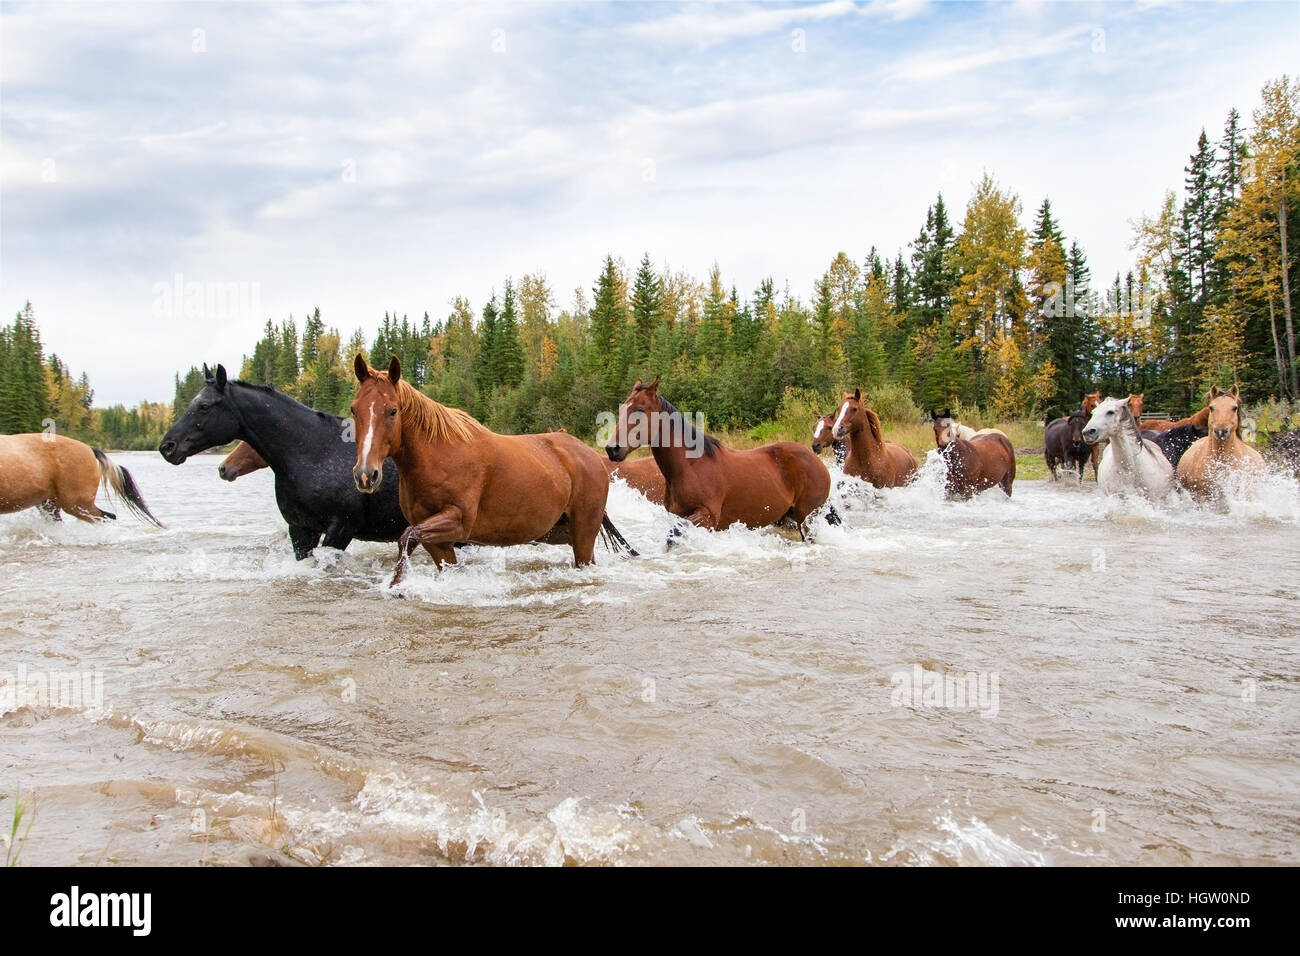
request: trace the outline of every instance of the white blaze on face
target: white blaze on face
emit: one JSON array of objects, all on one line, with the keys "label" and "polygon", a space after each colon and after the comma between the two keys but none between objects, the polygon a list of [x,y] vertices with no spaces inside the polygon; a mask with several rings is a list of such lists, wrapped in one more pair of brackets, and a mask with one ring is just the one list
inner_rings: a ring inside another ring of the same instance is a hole
[{"label": "white blaze on face", "polygon": [[362,448],[362,464],[368,466],[375,425],[374,413],[375,399],[372,399],[369,410],[368,425]]},{"label": "white blaze on face", "polygon": [[819,419],[814,429],[813,440],[816,442],[821,440],[820,437],[826,426],[824,420]]},{"label": "white blaze on face", "polygon": [[845,401],[842,406],[835,421],[832,431],[832,435],[838,434],[843,424],[845,418],[849,411],[850,405],[850,401]]}]

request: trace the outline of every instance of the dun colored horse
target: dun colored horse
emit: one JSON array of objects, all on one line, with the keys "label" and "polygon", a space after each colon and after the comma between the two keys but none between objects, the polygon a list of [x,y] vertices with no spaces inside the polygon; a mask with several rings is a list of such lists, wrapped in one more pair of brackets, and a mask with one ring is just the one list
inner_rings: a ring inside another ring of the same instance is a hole
[{"label": "dun colored horse", "polygon": [[241,440],[236,446],[223,460],[218,467],[218,474],[221,479],[230,482],[258,470],[269,467],[267,462],[246,442]]},{"label": "dun colored horse", "polygon": [[1141,436],[1127,399],[1107,398],[1095,408],[1083,433],[1084,439],[1093,445],[1105,439],[1108,443],[1097,472],[1098,488],[1107,495],[1137,492],[1159,501],[1173,489],[1173,470],[1160,447]]},{"label": "dun colored horse", "polygon": [[[616,434],[605,450],[612,461],[622,461],[633,448],[649,444],[666,483],[665,506],[668,511],[700,527],[718,531],[738,523],[755,528],[791,521],[806,540],[807,519],[826,502],[830,489],[830,475],[822,460],[808,448],[795,442],[778,442],[750,450],[733,450],[711,436],[698,433],[683,415],[658,393],[658,378],[646,386],[639,379],[620,408]],[[698,448],[697,457],[687,453]]]},{"label": "dun colored horse", "polygon": [[111,461],[103,451],[67,437],[50,434],[29,434],[0,435],[0,513],[12,513],[36,506],[56,521],[62,511],[84,521],[115,520],[116,514],[99,509],[94,500],[100,485],[112,490],[139,517],[161,527],[161,523],[150,512],[130,472]]},{"label": "dun colored horse", "polygon": [[896,443],[885,441],[879,417],[862,402],[860,388],[851,393],[845,393],[832,429],[832,438],[848,442],[849,448],[843,469],[846,475],[863,479],[877,488],[901,487],[914,477],[917,467],[915,459],[907,449]]},{"label": "dun colored horse", "polygon": [[353,369],[360,384],[351,408],[356,427],[357,449],[353,475],[357,491],[374,495],[383,481],[382,464],[391,456],[399,475],[399,503],[409,525],[399,538],[399,558],[392,585],[404,579],[414,547],[424,546],[438,566],[455,560],[452,546],[458,542],[505,546],[529,543],[541,539],[556,543],[567,538],[577,567],[594,563],[594,542],[602,529],[631,552],[604,512],[610,480],[596,453],[579,440],[564,432],[511,436],[495,434],[463,411],[449,408],[422,395],[401,378],[401,362],[394,356],[386,372],[372,369],[361,355],[356,356]]},{"label": "dun colored horse", "polygon": [[812,450],[819,455],[827,446],[831,447],[836,463],[842,467],[846,459],[848,449],[845,441],[834,439],[833,434],[835,417],[833,414],[820,415],[813,429]]},{"label": "dun colored horse", "polygon": [[1081,409],[1075,409],[1063,417],[1048,420],[1045,430],[1045,457],[1052,481],[1057,480],[1057,468],[1069,464],[1077,473],[1079,481],[1083,480],[1085,466],[1090,456],[1090,449],[1083,439],[1082,432],[1088,420]]},{"label": "dun colored horse", "polygon": [[1221,480],[1231,472],[1261,474],[1267,469],[1262,455],[1242,439],[1240,433],[1240,397],[1236,386],[1226,391],[1220,391],[1216,385],[1207,395],[1209,433],[1190,447],[1178,463],[1177,475],[1180,483],[1195,497],[1204,500],[1221,494]]},{"label": "dun colored horse", "polygon": [[1015,449],[1005,434],[995,429],[984,430],[967,439],[960,437],[956,422],[945,411],[932,416],[936,445],[945,464],[945,487],[948,498],[967,499],[996,485],[1000,486],[1006,495],[1011,496],[1016,470]]}]

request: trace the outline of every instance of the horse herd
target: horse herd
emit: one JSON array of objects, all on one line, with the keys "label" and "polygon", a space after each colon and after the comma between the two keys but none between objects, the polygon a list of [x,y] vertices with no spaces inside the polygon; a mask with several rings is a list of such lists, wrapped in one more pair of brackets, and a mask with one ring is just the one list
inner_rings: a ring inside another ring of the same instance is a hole
[{"label": "horse herd", "polygon": [[[884,439],[880,418],[865,404],[860,390],[844,393],[837,412],[817,419],[810,446],[781,441],[748,450],[732,449],[689,423],[652,383],[636,382],[622,406],[604,457],[563,429],[528,435],[497,435],[463,411],[439,404],[403,380],[399,359],[378,371],[358,355],[353,363],[358,387],[347,419],[310,409],[274,388],[228,379],[224,366],[204,370],[205,384],[164,437],[158,452],[174,466],[203,451],[239,441],[217,470],[227,482],[264,467],[273,471],[276,497],[296,558],[305,558],[320,544],[344,550],[353,539],[400,543],[392,584],[402,581],[414,549],[422,546],[437,566],[456,563],[456,548],[470,543],[502,546],[538,542],[569,545],[577,566],[591,564],[599,535],[613,550],[636,554],[605,513],[609,484],[616,477],[681,519],[701,528],[791,526],[806,539],[810,518],[822,513],[834,525],[840,518],[829,502],[831,475],[819,453],[833,447],[844,473],[881,489],[903,486],[916,478],[919,464],[907,448]],[[1053,480],[1067,466],[1081,479],[1090,460],[1100,489],[1105,494],[1138,493],[1158,501],[1180,484],[1198,499],[1215,496],[1226,473],[1262,473],[1265,461],[1241,436],[1239,392],[1213,388],[1203,409],[1179,423],[1141,419],[1142,395],[1103,399],[1100,392],[1085,396],[1079,408],[1046,422],[1044,454]],[[100,482],[113,489],[139,516],[157,524],[130,475],[100,451],[59,435],[0,436],[0,514],[36,506],[55,519],[62,511],[87,521],[116,517],[94,505]],[[972,430],[945,409],[930,414],[948,498],[965,499],[998,485],[1009,497],[1016,475],[1016,449],[999,429]],[[675,440],[648,439],[640,424],[655,418],[673,423]],[[630,451],[647,444],[652,456],[628,461]]]}]

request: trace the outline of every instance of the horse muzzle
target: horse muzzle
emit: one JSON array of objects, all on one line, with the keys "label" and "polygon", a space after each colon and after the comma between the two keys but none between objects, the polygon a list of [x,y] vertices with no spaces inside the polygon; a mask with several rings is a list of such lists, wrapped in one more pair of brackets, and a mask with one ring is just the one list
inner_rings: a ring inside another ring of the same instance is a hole
[{"label": "horse muzzle", "polygon": [[1100,433],[1098,429],[1094,428],[1087,428],[1082,433],[1083,440],[1090,445],[1095,444],[1100,440]]},{"label": "horse muzzle", "polygon": [[1221,441],[1227,441],[1231,433],[1231,429],[1227,428],[1214,428],[1213,433],[1216,440]]},{"label": "horse muzzle", "polygon": [[622,446],[606,446],[606,452],[609,459],[614,462],[621,462],[625,460],[629,453],[630,449]]},{"label": "horse muzzle", "polygon": [[187,459],[186,455],[180,453],[177,442],[172,440],[165,440],[159,445],[158,450],[161,456],[169,463],[173,465],[180,465]]},{"label": "horse muzzle", "polygon": [[358,491],[365,494],[371,494],[378,490],[382,479],[382,474],[379,469],[372,469],[357,467],[354,471],[354,482]]}]

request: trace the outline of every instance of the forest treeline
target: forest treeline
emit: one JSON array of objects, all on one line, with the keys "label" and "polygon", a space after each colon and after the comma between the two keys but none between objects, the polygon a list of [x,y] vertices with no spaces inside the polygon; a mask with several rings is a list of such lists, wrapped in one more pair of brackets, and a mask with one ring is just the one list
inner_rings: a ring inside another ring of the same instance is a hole
[{"label": "forest treeline", "polygon": [[[888,419],[936,406],[977,407],[992,419],[1028,418],[1075,405],[1086,391],[1146,393],[1146,408],[1188,413],[1210,384],[1239,385],[1250,400],[1299,396],[1295,327],[1300,221],[1300,86],[1288,76],[1266,84],[1248,127],[1234,108],[1217,137],[1202,131],[1183,171],[1183,189],[1167,193],[1159,209],[1132,222],[1133,268],[1102,282],[1092,275],[1085,251],[1044,197],[1026,219],[1020,197],[985,174],[958,217],[938,194],[909,248],[890,257],[873,247],[859,260],[842,251],[832,259],[806,303],[770,278],[742,294],[716,264],[704,279],[655,265],[647,253],[634,269],[607,255],[591,289],[578,288],[564,307],[542,274],[505,279],[479,310],[460,296],[441,317],[385,314],[370,340],[358,329],[345,342],[315,308],[302,321],[270,322],[239,370],[240,378],[281,388],[313,407],[344,414],[354,390],[350,362],[358,350],[380,368],[398,354],[407,379],[438,401],[466,409],[497,431],[520,432],[562,427],[582,436],[593,432],[597,413],[617,406],[635,379],[659,376],[677,406],[704,414],[713,428],[749,428],[774,419],[792,395],[829,404],[842,388],[863,387]],[[66,431],[114,447],[151,447],[203,383],[198,367],[176,375],[173,403],[94,409],[89,383],[43,353],[30,304],[0,336],[0,431],[37,430],[51,417]]]}]

